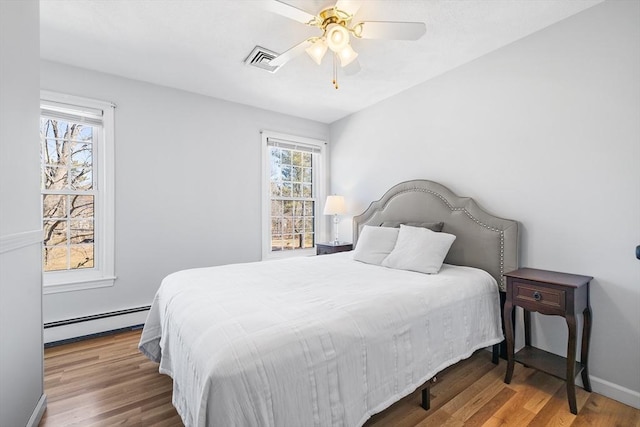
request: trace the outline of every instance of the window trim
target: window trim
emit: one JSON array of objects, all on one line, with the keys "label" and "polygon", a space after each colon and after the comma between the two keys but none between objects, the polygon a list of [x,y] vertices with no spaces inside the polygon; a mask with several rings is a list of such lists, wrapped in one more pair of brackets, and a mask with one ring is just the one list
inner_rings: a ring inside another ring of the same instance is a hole
[{"label": "window trim", "polygon": [[326,230],[326,222],[321,217],[326,197],[327,179],[328,175],[326,153],[326,141],[313,138],[298,136],[263,130],[261,131],[262,147],[262,226],[261,231],[262,251],[262,260],[314,255],[316,247],[289,251],[271,251],[271,242],[270,175],[270,166],[268,138],[289,142],[294,145],[310,146],[320,150],[318,167],[314,169],[314,180],[313,185],[316,204],[314,219],[314,225],[315,243],[319,242],[321,237],[325,236]]},{"label": "window trim", "polygon": [[98,178],[93,181],[97,189],[95,198],[94,215],[94,231],[96,235],[96,242],[94,248],[94,267],[90,269],[43,272],[43,293],[48,294],[106,287],[113,286],[116,278],[115,273],[115,176],[114,172],[115,156],[114,143],[115,124],[114,103],[42,90],[40,94],[41,103],[67,104],[76,108],[83,108],[102,111],[102,134],[94,149],[97,161],[92,165]]}]

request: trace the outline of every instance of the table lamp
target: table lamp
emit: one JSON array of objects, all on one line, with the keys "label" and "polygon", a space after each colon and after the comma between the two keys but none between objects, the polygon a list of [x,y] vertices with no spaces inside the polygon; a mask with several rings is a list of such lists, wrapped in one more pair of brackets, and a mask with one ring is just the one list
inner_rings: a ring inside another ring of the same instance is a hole
[{"label": "table lamp", "polygon": [[324,208],[324,215],[333,215],[333,219],[335,232],[335,239],[333,243],[337,245],[339,243],[338,230],[338,215],[346,213],[345,201],[343,196],[335,195],[327,196],[326,202]]}]

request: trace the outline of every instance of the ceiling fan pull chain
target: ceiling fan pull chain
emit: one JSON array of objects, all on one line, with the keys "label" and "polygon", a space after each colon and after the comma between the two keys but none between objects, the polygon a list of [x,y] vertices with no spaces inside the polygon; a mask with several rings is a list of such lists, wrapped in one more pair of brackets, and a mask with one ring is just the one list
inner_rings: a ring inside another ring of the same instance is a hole
[{"label": "ceiling fan pull chain", "polygon": [[333,83],[334,87],[336,90],[340,87],[338,86],[337,67],[337,54],[334,53],[333,56]]}]

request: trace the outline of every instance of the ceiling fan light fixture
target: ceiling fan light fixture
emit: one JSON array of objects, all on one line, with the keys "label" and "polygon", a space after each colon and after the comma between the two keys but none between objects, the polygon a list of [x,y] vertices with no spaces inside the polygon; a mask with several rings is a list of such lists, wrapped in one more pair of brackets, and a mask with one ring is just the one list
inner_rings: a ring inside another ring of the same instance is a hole
[{"label": "ceiling fan light fixture", "polygon": [[308,55],[319,65],[320,65],[323,58],[328,48],[326,41],[322,38],[318,38],[312,45],[305,49]]},{"label": "ceiling fan light fixture", "polygon": [[341,25],[337,24],[329,24],[326,29],[326,39],[328,48],[337,53],[346,47],[349,43],[349,33],[348,29]]},{"label": "ceiling fan light fixture", "polygon": [[425,22],[382,21],[354,21],[354,17],[362,0],[336,0],[333,6],[324,8],[316,16],[285,2],[288,0],[263,0],[271,11],[320,30],[322,34],[318,36],[310,37],[269,61],[271,66],[281,66],[304,51],[319,65],[330,48],[333,66],[333,85],[338,90],[338,65],[348,75],[353,75],[361,69],[358,54],[351,46],[351,38],[362,39],[419,40],[426,32]]},{"label": "ceiling fan light fixture", "polygon": [[340,60],[341,66],[342,67],[344,67],[348,65],[352,62],[358,57],[358,53],[354,51],[350,44],[347,44],[342,50],[337,53]]}]

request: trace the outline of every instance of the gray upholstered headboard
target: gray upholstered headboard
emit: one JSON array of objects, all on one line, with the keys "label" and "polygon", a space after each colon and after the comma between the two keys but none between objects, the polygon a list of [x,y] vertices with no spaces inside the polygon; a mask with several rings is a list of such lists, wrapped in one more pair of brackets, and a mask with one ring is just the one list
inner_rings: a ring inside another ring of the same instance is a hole
[{"label": "gray upholstered headboard", "polygon": [[485,211],[471,198],[458,196],[442,185],[429,180],[413,180],[398,184],[387,191],[380,200],[374,202],[360,215],[353,217],[353,242],[356,246],[360,231],[364,225],[380,226],[384,221],[433,222],[444,222],[443,232],[457,235],[444,263],[477,267],[490,273],[497,281],[502,291],[506,290],[506,282],[503,276],[504,273],[518,268],[518,222],[511,220],[503,219],[492,215]]}]

